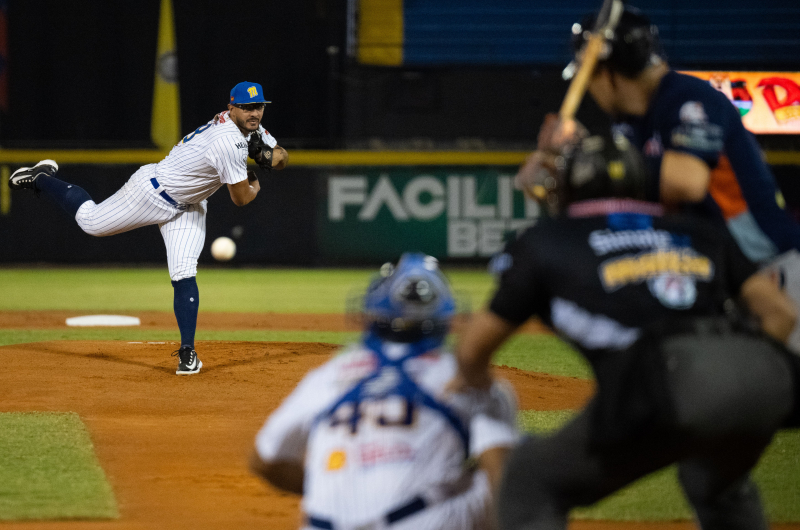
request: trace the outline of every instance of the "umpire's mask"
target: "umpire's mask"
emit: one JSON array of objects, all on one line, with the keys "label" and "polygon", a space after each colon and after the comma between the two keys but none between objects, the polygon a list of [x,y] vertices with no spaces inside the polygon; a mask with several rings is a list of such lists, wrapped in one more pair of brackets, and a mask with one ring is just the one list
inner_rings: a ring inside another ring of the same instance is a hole
[{"label": "umpire's mask", "polygon": [[568,161],[566,172],[566,193],[568,203],[590,199],[609,197],[630,198],[642,200],[648,199],[647,192],[648,185],[647,170],[641,155],[635,147],[631,146],[627,139],[622,134],[615,134],[611,137],[593,136],[584,139]]},{"label": "umpire's mask", "polygon": [[566,212],[566,207],[573,202],[602,198],[629,198],[641,200],[653,200],[655,195],[650,192],[650,187],[654,187],[655,182],[648,178],[648,173],[641,155],[621,133],[609,137],[593,136],[583,139],[568,152],[558,156],[555,160],[562,160],[547,172],[540,172],[548,175],[542,186],[542,196],[537,198],[550,216],[557,216]]}]

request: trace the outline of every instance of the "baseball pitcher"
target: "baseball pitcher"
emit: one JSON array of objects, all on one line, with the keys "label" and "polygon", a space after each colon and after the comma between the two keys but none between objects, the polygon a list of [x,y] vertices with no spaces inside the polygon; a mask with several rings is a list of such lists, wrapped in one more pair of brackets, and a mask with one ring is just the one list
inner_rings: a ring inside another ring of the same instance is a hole
[{"label": "baseball pitcher", "polygon": [[174,354],[179,357],[177,375],[197,374],[202,366],[193,347],[199,303],[199,291],[196,281],[197,263],[205,241],[207,198],[226,184],[233,201],[239,207],[252,202],[261,187],[254,173],[246,171],[248,155],[264,170],[283,169],[288,161],[288,154],[260,124],[266,103],[261,85],[244,81],[232,88],[227,110],[183,138],[160,163],[142,166],[115,194],[97,205],[83,188],[55,178],[59,166],[52,160],[43,160],[31,168],[20,168],[10,176],[9,185],[12,190],[28,189],[51,198],[73,217],[85,233],[100,237],[113,235],[149,225],[158,225],[166,246],[169,271],[174,289],[174,310],[181,336],[181,348]]},{"label": "baseball pitcher", "polygon": [[456,373],[456,362],[443,344],[456,308],[450,289],[434,258],[417,253],[404,253],[396,268],[382,267],[383,275],[371,283],[363,303],[368,326],[362,340],[307,376],[275,412],[257,435],[252,465],[254,471],[279,488],[303,494],[304,529],[469,529],[491,527],[491,478],[499,478],[502,457],[518,436],[515,430],[515,398],[505,385],[495,383],[490,390],[463,394],[448,393],[446,386]]}]

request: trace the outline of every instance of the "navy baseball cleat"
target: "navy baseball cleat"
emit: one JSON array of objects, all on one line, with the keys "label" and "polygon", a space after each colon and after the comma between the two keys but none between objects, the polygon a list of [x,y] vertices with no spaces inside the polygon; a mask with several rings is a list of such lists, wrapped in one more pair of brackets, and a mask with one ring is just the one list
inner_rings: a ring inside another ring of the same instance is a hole
[{"label": "navy baseball cleat", "polygon": [[189,375],[199,373],[202,363],[198,358],[196,353],[191,346],[182,346],[181,348],[172,354],[172,356],[179,356],[179,364],[175,375]]},{"label": "navy baseball cleat", "polygon": [[54,176],[58,170],[58,165],[55,161],[47,159],[39,162],[34,167],[24,167],[17,170],[10,176],[8,183],[9,187],[13,190],[24,189],[35,189],[35,182],[40,175]]}]

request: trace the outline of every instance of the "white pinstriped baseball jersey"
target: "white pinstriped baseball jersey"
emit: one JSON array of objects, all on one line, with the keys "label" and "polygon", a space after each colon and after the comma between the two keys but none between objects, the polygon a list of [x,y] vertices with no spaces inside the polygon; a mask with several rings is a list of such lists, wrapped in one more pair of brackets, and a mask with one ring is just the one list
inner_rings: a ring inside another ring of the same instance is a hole
[{"label": "white pinstriped baseball jersey", "polygon": [[[392,530],[409,527],[417,530],[486,528],[489,515],[490,490],[484,473],[467,471],[464,466],[464,441],[449,419],[434,408],[418,404],[412,408],[396,395],[361,401],[354,433],[352,410],[344,409],[320,421],[319,417],[364,378],[375,372],[377,362],[373,353],[361,346],[354,346],[306,376],[295,390],[270,417],[256,437],[256,451],[265,462],[286,461],[304,462],[305,475],[303,509],[308,516],[332,522],[335,529],[347,530],[376,523],[389,512],[419,495],[430,505],[418,513],[392,525]],[[512,397],[497,384],[491,394],[457,395],[444,393],[445,386],[456,374],[456,362],[451,354],[434,352],[405,361],[404,370],[424,392],[454,413],[468,430],[469,456],[476,456],[493,447],[512,446],[516,441],[515,417],[516,405]],[[384,351],[396,350],[396,358],[401,358],[409,345],[388,343]],[[369,384],[382,385],[383,375]]]},{"label": "white pinstriped baseball jersey", "polygon": [[[226,111],[188,135],[176,145],[161,163],[142,166],[116,193],[99,204],[89,200],[80,206],[75,219],[86,233],[96,236],[108,236],[150,225],[158,225],[165,241],[170,277],[174,281],[195,276],[199,257],[205,242],[206,226],[207,198],[225,184],[234,184],[247,178],[247,139],[229,117]],[[259,125],[259,131],[265,143],[272,147],[278,145],[275,139]]]},{"label": "white pinstriped baseball jersey", "polygon": [[[219,119],[210,121],[186,136],[171,150],[168,156],[157,165],[156,176],[159,182],[173,199],[180,203],[195,204],[209,197],[224,184],[235,184],[247,178],[247,138],[230,118],[227,110],[219,115]],[[277,141],[260,125],[259,130],[264,142],[271,147],[276,147]]]}]

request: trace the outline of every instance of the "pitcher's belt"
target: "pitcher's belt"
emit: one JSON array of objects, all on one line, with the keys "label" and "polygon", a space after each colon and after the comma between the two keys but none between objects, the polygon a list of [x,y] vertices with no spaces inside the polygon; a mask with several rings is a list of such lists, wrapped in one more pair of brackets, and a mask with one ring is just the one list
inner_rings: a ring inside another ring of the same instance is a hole
[{"label": "pitcher's belt", "polygon": [[[177,207],[179,204],[167,194],[167,192],[162,190],[159,195],[169,203]],[[161,186],[155,177],[154,177],[149,180],[155,189],[157,189]]]}]

